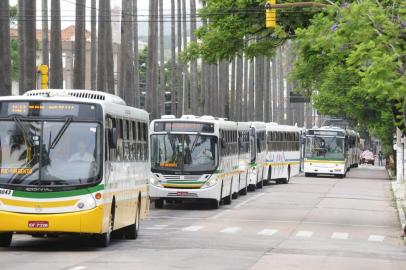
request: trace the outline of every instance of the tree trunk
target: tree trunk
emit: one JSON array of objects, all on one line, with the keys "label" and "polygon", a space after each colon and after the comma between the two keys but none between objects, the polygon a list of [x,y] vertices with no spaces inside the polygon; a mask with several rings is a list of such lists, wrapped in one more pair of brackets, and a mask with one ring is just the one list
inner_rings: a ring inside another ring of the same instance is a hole
[{"label": "tree trunk", "polygon": [[236,63],[236,59],[234,58],[231,63],[231,82],[230,89],[229,108],[229,119],[233,121],[236,121],[236,115],[235,110],[236,98],[235,100],[236,94],[235,80],[236,74],[235,75]]},{"label": "tree trunk", "polygon": [[140,108],[140,98],[141,94],[140,87],[139,66],[139,56],[138,35],[138,9],[137,0],[133,0],[133,4],[132,8],[133,12],[133,36],[134,42],[133,40],[134,56],[134,74],[135,102],[135,107]]},{"label": "tree trunk", "polygon": [[49,66],[49,48],[48,29],[48,0],[42,0],[41,8],[42,10],[42,46],[41,44],[42,50],[42,64]]},{"label": "tree trunk", "polygon": [[255,121],[263,121],[263,111],[264,97],[263,93],[264,73],[264,57],[262,56],[258,56],[255,61],[255,118],[254,116]]},{"label": "tree trunk", "polygon": [[[198,96],[198,84],[197,80],[198,80],[197,62],[196,60],[192,60],[190,64],[191,74],[190,96],[190,102],[191,112],[194,116],[198,114],[199,103]],[[190,25],[191,33],[191,42],[196,44],[197,40],[197,39],[194,32],[196,31],[196,2],[195,0],[191,0],[190,3],[190,9],[191,27]]]},{"label": "tree trunk", "polygon": [[271,121],[270,114],[271,116],[270,107],[270,62],[269,58],[266,57],[264,61],[264,66],[265,64],[264,71],[264,101],[263,99],[264,105],[264,120],[265,122],[269,122]]},{"label": "tree trunk", "polygon": [[[189,92],[189,79],[188,68],[186,63],[182,63],[183,73],[183,113],[185,114],[189,114],[190,112],[190,108],[189,103],[190,99]],[[182,0],[182,26],[183,30],[182,32],[183,50],[185,50],[187,46],[187,19],[186,4],[186,0]]]},{"label": "tree trunk", "polygon": [[96,78],[97,52],[97,46],[96,41],[97,43],[96,28],[96,0],[91,0],[91,67],[90,65],[91,73],[91,88],[92,90],[96,90],[96,84],[97,76]]},{"label": "tree trunk", "polygon": [[246,121],[253,121],[255,116],[255,62],[258,60],[253,58],[254,59],[250,60],[249,67],[249,83],[248,81],[249,87],[249,92],[248,90],[249,95],[248,99],[249,103],[248,110],[248,120]]},{"label": "tree trunk", "polygon": [[104,54],[106,58],[105,63],[107,83],[107,91],[112,94],[115,94],[115,86],[114,67],[113,50],[112,39],[112,35],[111,12],[111,5],[110,0],[107,0],[105,6],[105,12],[106,16],[105,16],[104,20],[106,20],[104,41],[105,43],[105,49]]},{"label": "tree trunk", "polygon": [[277,68],[276,53],[272,61],[271,77],[272,79],[271,91],[272,107],[272,122],[278,122],[279,117],[278,104],[278,99],[277,80]]},{"label": "tree trunk", "polygon": [[243,106],[243,121],[247,121],[249,116],[248,113],[248,105],[249,87],[249,81],[248,79],[249,75],[248,70],[249,72],[249,62],[247,57],[245,55],[244,58],[244,88],[243,97],[244,101]]},{"label": "tree trunk", "polygon": [[159,104],[157,109],[158,113],[158,116],[165,115],[166,113],[165,107],[166,95],[165,96],[166,88],[165,72],[164,47],[164,23],[163,4],[163,0],[159,0],[159,58],[160,56],[159,65]]},{"label": "tree trunk", "polygon": [[181,60],[182,44],[182,27],[181,0],[177,0],[177,56],[178,62],[177,60],[178,65],[177,72],[178,72],[177,81],[177,91],[178,89],[177,98],[177,115],[178,117],[182,115],[183,113],[183,73],[182,75],[183,65]]},{"label": "tree trunk", "polygon": [[25,21],[24,17],[25,13],[24,8],[26,1],[22,0],[18,0],[18,41],[19,47],[18,45],[19,63],[18,71],[19,83],[19,93],[20,95],[24,93],[24,72],[25,52],[25,45],[24,36],[25,30],[24,32]]},{"label": "tree trunk", "polygon": [[126,102],[130,106],[135,106],[135,99],[134,88],[135,84],[134,79],[134,68],[133,49],[132,45],[133,41],[132,16],[127,10],[132,10],[132,0],[122,0],[122,9],[121,32],[121,39],[120,62],[121,66],[120,71],[119,90],[119,94]]},{"label": "tree trunk", "polygon": [[51,0],[51,39],[50,50],[51,54],[50,63],[50,89],[59,89],[63,88],[63,76],[62,53],[61,35],[60,6],[60,0]]},{"label": "tree trunk", "polygon": [[30,90],[36,88],[36,0],[26,1],[24,8],[25,14],[24,18],[26,22],[24,29],[25,52],[24,71],[24,91]]},{"label": "tree trunk", "polygon": [[11,95],[11,59],[10,36],[10,30],[9,7],[9,0],[0,1],[0,79],[0,96],[6,96]]},{"label": "tree trunk", "polygon": [[98,27],[98,35],[97,58],[97,90],[100,91],[106,92],[107,88],[106,84],[106,80],[107,80],[105,71],[106,71],[105,64],[106,66],[105,55],[105,34],[106,22],[105,18],[106,2],[109,0],[99,0],[99,4]]},{"label": "tree trunk", "polygon": [[284,86],[284,82],[283,61],[283,50],[281,45],[278,49],[277,58],[278,82],[278,110],[279,114],[278,123],[281,124],[285,124],[285,105]]},{"label": "tree trunk", "polygon": [[177,73],[176,52],[176,34],[175,13],[175,0],[171,0],[171,113],[172,115],[176,115],[176,104],[177,84]]},{"label": "tree trunk", "polygon": [[236,92],[235,113],[235,121],[242,121],[242,112],[244,107],[243,104],[243,60],[242,56],[237,56],[236,65]]},{"label": "tree trunk", "polygon": [[159,99],[157,92],[157,55],[157,23],[156,19],[157,13],[157,1],[150,0],[149,5],[149,25],[148,48],[148,53],[146,87],[146,107],[147,111],[151,113],[151,119],[155,119],[157,116],[157,108],[158,104],[157,100]]},{"label": "tree trunk", "polygon": [[85,10],[86,0],[76,0],[76,11],[75,34],[75,44],[74,67],[74,76],[73,87],[76,89],[85,89],[86,60],[86,50],[85,27],[85,21],[86,17]]}]

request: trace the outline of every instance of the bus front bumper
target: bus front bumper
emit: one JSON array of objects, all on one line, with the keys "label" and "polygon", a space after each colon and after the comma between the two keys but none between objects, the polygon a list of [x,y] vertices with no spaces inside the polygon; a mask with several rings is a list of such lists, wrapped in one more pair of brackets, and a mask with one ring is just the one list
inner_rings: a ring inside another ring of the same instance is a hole
[{"label": "bus front bumper", "polygon": [[345,165],[343,164],[326,164],[322,163],[318,164],[313,162],[312,165],[310,165],[306,163],[304,165],[304,172],[309,173],[324,174],[328,174],[341,175],[345,173]]},{"label": "bus front bumper", "polygon": [[217,184],[211,187],[205,188],[187,189],[173,188],[169,188],[161,187],[150,184],[149,190],[151,199],[167,198],[188,199],[215,199],[219,200],[220,198],[221,186],[221,182],[218,182]]},{"label": "bus front bumper", "polygon": [[102,205],[90,210],[77,212],[54,214],[29,214],[0,211],[0,232],[10,232],[30,234],[39,233],[102,233],[103,209]]}]

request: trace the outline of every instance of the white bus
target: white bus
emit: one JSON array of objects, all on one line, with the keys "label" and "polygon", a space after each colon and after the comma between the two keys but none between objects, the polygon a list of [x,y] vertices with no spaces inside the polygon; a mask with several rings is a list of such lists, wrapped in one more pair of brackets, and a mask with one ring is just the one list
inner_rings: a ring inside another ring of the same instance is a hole
[{"label": "white bus", "polygon": [[345,177],[348,170],[352,167],[357,167],[359,160],[359,134],[353,131],[331,126],[325,126],[325,127],[309,129],[306,134],[304,165],[305,176],[314,176],[318,174],[328,174],[337,176],[341,178]]},{"label": "white bus", "polygon": [[250,174],[248,186],[248,191],[253,191],[257,188],[262,188],[266,174],[267,167],[267,128],[266,123],[262,122],[250,122],[250,148],[251,152],[250,161]]},{"label": "white bus", "polygon": [[140,220],[145,217],[149,208],[148,185],[149,166],[148,161],[148,127],[149,117],[147,112],[127,106],[121,98],[106,93],[86,90],[32,90],[21,96],[5,97],[0,98],[0,145],[1,149],[0,170],[0,246],[10,246],[13,233],[40,236],[70,233],[93,235],[98,246],[108,246],[112,231],[129,239],[137,238]]},{"label": "white bus", "polygon": [[296,126],[279,125],[275,123],[268,123],[267,126],[267,157],[266,155],[267,166],[264,172],[263,178],[265,182],[274,181],[279,184],[289,184],[290,178],[300,173],[301,155],[301,135],[303,131],[302,129]]},{"label": "white bus", "polygon": [[[205,116],[199,117],[187,115],[178,118],[171,116],[164,116],[160,119],[152,121],[150,128],[151,151],[150,149],[151,163],[150,195],[155,201],[155,208],[162,208],[165,201],[170,202],[175,200],[198,199],[205,199],[210,201],[211,208],[218,208],[221,201],[225,204],[230,204],[233,198],[237,198],[239,193],[246,188],[246,184],[240,176],[238,152],[239,152],[239,140],[237,123],[215,118],[211,116]],[[249,150],[249,129],[245,139],[248,143]]]}]

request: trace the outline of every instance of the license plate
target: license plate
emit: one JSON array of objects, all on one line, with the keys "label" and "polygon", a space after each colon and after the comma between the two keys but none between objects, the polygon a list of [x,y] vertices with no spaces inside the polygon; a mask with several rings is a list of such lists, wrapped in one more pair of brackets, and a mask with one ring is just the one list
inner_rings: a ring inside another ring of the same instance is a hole
[{"label": "license plate", "polygon": [[31,228],[48,228],[49,226],[49,222],[47,221],[29,221],[28,223],[28,227]]},{"label": "license plate", "polygon": [[190,193],[186,192],[177,192],[177,194],[176,192],[177,196],[186,196]]}]

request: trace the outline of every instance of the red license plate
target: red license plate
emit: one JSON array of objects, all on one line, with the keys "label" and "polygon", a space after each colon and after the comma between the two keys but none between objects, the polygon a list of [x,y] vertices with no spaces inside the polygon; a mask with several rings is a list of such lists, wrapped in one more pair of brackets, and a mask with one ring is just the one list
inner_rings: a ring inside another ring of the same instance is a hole
[{"label": "red license plate", "polygon": [[176,192],[177,196],[188,196],[189,193],[187,192],[177,192],[177,194]]},{"label": "red license plate", "polygon": [[31,228],[48,228],[49,226],[49,222],[47,221],[29,221],[28,223],[28,227]]}]

